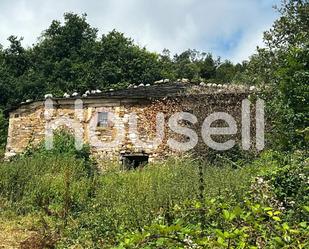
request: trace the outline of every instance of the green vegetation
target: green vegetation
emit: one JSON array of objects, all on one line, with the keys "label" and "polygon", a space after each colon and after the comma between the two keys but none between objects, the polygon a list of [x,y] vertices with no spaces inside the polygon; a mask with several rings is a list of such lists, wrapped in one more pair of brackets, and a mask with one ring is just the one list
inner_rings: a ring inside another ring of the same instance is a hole
[{"label": "green vegetation", "polygon": [[[36,148],[30,148],[23,154],[8,162],[0,162],[0,218],[12,224],[31,224],[26,226],[37,233],[22,243],[23,248],[250,248],[309,248],[309,227],[308,185],[309,179],[308,142],[308,81],[309,69],[308,40],[309,6],[306,0],[283,1],[280,9],[281,16],[270,31],[265,33],[265,48],[259,49],[248,62],[234,66],[228,62],[221,63],[210,54],[204,54],[194,50],[189,50],[172,58],[167,49],[159,56],[135,45],[133,41],[114,31],[98,39],[97,30],[90,27],[84,16],[66,13],[64,25],[56,21],[44,32],[38,44],[26,49],[21,46],[21,41],[15,37],[10,38],[11,46],[0,51],[0,105],[3,110],[26,98],[39,98],[45,93],[61,94],[65,91],[84,90],[89,88],[122,87],[130,83],[150,82],[162,78],[174,79],[180,77],[228,82],[252,83],[260,86],[267,101],[267,119],[271,129],[267,134],[269,143],[267,150],[254,157],[236,149],[225,153],[211,153],[205,161],[189,158],[172,158],[160,163],[150,164],[143,168],[124,172],[118,169],[118,165],[107,165],[108,171],[99,174],[95,161],[91,160],[89,148],[85,146],[81,151],[75,151],[73,138],[69,134],[59,133],[55,140],[55,149],[46,152],[43,145]],[[1,110],[0,115],[0,152],[5,140],[7,122]]]},{"label": "green vegetation", "polygon": [[266,47],[258,49],[258,53],[253,55],[247,66],[246,72],[242,76],[244,81],[251,82],[262,85],[267,84],[268,88],[267,92],[271,92],[271,97],[267,96],[265,98],[269,99],[268,106],[269,117],[275,117],[270,120],[274,129],[272,135],[273,145],[282,150],[289,150],[297,148],[305,149],[308,145],[309,132],[308,128],[309,112],[308,108],[309,96],[309,67],[308,63],[309,57],[309,34],[308,30],[309,18],[309,3],[305,0],[292,0],[288,1],[282,1],[282,6],[277,9],[281,15],[275,22],[271,30],[264,33],[264,40]]},{"label": "green vegetation", "polygon": [[237,72],[243,71],[244,64],[233,65],[230,61],[221,62],[219,58],[214,58],[212,54],[191,50],[172,56],[166,48],[161,54],[151,52],[135,44],[133,40],[114,30],[98,38],[98,30],[88,25],[85,14],[81,16],[67,12],[64,16],[64,24],[56,20],[44,31],[36,44],[28,48],[22,47],[22,40],[14,36],[9,37],[10,45],[6,48],[0,47],[0,108],[8,108],[28,99],[41,99],[47,92],[61,97],[65,92],[71,93],[76,90],[82,93],[88,90],[97,89],[122,88],[131,84],[152,83],[163,78],[174,80],[178,78],[188,78],[192,80],[210,80],[230,83]]},{"label": "green vegetation", "polygon": [[297,153],[288,155],[272,151],[264,152],[259,159],[238,168],[230,166],[212,166],[205,162],[189,159],[171,159],[161,163],[151,164],[143,168],[126,172],[118,170],[116,165],[109,165],[109,171],[98,174],[95,164],[86,156],[82,157],[74,152],[73,142],[62,134],[55,139],[62,149],[54,151],[35,150],[22,156],[11,162],[3,163],[0,168],[0,206],[1,216],[15,218],[27,216],[39,217],[39,220],[33,220],[33,225],[44,235],[43,239],[56,238],[52,243],[59,248],[67,248],[71,246],[83,248],[184,248],[190,245],[194,248],[238,248],[258,247],[277,248],[306,248],[309,233],[307,221],[309,217],[308,196],[308,164],[307,155]]},{"label": "green vegetation", "polygon": [[5,147],[7,135],[7,130],[8,124],[7,120],[4,115],[2,110],[0,108],[0,161],[2,157],[3,159]]}]

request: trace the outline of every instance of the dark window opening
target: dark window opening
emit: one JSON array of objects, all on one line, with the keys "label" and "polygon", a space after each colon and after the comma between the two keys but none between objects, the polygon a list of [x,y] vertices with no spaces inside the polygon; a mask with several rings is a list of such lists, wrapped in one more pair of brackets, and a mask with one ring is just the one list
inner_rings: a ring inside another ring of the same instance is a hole
[{"label": "dark window opening", "polygon": [[108,127],[108,112],[99,112],[98,115],[98,121],[97,126],[100,127],[104,127],[104,128]]},{"label": "dark window opening", "polygon": [[148,163],[149,157],[147,154],[125,154],[123,155],[122,156],[122,163],[124,167],[124,169],[136,169],[136,168],[145,166]]}]

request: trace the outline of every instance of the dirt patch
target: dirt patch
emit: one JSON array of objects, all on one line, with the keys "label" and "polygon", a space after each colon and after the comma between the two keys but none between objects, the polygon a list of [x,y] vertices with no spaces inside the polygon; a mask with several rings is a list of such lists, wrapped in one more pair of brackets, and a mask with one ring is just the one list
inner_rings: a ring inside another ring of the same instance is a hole
[{"label": "dirt patch", "polygon": [[30,217],[24,217],[20,218],[18,217],[10,218],[6,218],[0,217],[0,249],[36,249],[53,248],[57,241],[59,237],[55,234],[51,235],[41,235],[35,230],[34,225],[34,220]]},{"label": "dirt patch", "polygon": [[20,243],[32,235],[32,232],[19,226],[21,225],[15,222],[16,221],[1,220],[0,223],[0,248],[3,249],[15,249],[20,248]]},{"label": "dirt patch", "polygon": [[50,249],[55,248],[55,245],[58,239],[58,236],[54,235],[43,236],[36,233],[32,235],[25,240],[20,243],[20,249]]}]

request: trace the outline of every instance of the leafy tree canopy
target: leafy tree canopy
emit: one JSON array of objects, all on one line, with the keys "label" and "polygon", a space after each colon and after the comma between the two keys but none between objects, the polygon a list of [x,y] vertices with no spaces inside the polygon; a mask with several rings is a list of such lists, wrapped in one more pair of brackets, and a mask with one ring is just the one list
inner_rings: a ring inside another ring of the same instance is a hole
[{"label": "leafy tree canopy", "polygon": [[238,68],[231,63],[224,62],[217,74],[217,68],[221,64],[219,59],[215,59],[212,55],[193,50],[188,50],[178,55],[171,56],[170,52],[166,49],[160,54],[147,51],[146,49],[135,44],[133,40],[124,36],[124,34],[114,30],[98,38],[98,30],[90,26],[86,19],[86,14],[82,15],[71,13],[64,13],[64,23],[57,20],[52,21],[51,25],[44,31],[36,44],[28,48],[22,47],[22,39],[15,36],[8,37],[10,44],[8,48],[0,47],[0,92],[1,96],[0,107],[7,108],[24,100],[41,98],[46,92],[61,96],[65,92],[77,91],[81,92],[91,89],[121,88],[131,84],[150,83],[162,78],[176,79],[181,78],[188,78],[192,80],[211,80],[223,82],[230,82]]},{"label": "leafy tree canopy", "polygon": [[275,137],[274,141],[278,142],[282,148],[287,149],[304,146],[308,143],[309,131],[308,127],[309,123],[308,119],[309,87],[309,33],[308,29],[309,25],[309,4],[308,0],[282,0],[281,6],[276,8],[280,15],[279,19],[275,21],[271,29],[264,33],[265,48],[259,48],[257,54],[253,55],[245,71],[241,76],[241,80],[253,82],[257,84],[271,84],[272,100],[268,105],[273,118],[273,122]]}]

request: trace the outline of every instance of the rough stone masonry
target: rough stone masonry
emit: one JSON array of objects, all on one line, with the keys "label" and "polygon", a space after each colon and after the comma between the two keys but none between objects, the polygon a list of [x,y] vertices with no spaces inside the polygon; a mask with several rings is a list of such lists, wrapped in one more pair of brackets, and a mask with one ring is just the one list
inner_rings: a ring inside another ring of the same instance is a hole
[{"label": "rough stone masonry", "polygon": [[[55,120],[55,127],[71,130],[65,125],[56,123],[59,118],[69,118],[77,121],[74,109],[75,100],[80,98],[83,102],[82,121],[79,121],[83,130],[83,143],[89,143],[90,137],[89,129],[90,121],[99,118],[99,113],[113,112],[120,119],[122,124],[112,123],[103,116],[103,126],[97,125],[95,134],[99,140],[109,142],[114,140],[117,135],[117,125],[122,125],[125,132],[123,141],[119,143],[114,147],[101,149],[94,146],[90,148],[93,155],[97,160],[122,160],[125,155],[147,155],[148,161],[163,159],[173,155],[182,154],[172,150],[167,146],[167,137],[173,137],[179,140],[187,140],[186,136],[174,133],[169,130],[167,120],[173,113],[181,111],[192,113],[198,118],[198,122],[194,126],[199,137],[199,144],[190,152],[202,155],[209,149],[201,140],[200,128],[206,116],[214,112],[227,112],[235,118],[238,128],[241,124],[241,101],[254,93],[247,88],[240,86],[218,86],[202,84],[197,85],[181,83],[170,83],[106,92],[85,97],[51,98],[55,109],[49,121]],[[46,123],[45,114],[44,100],[21,104],[10,112],[8,137],[6,151],[6,158],[24,152],[27,148],[35,146],[44,140]],[[156,116],[159,111],[165,115],[165,136],[160,146],[156,147],[149,142],[156,136]],[[138,137],[144,142],[144,147],[135,146],[133,142],[137,135],[129,132],[129,116],[132,112],[136,113],[138,120]],[[234,137],[236,141],[240,140],[240,128]]]}]

